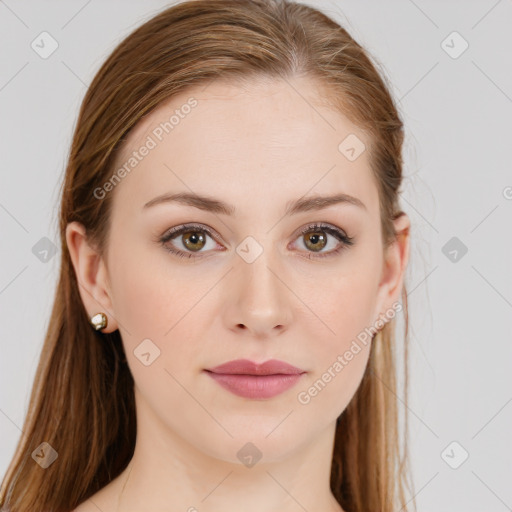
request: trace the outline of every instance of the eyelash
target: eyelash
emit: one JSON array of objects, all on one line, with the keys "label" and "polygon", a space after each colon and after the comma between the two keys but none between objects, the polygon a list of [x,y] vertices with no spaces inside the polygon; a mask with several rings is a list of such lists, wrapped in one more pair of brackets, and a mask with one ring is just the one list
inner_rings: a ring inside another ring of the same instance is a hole
[{"label": "eyelash", "polygon": [[[341,242],[339,247],[326,253],[316,253],[309,251],[311,255],[306,257],[310,259],[330,257],[338,254],[344,249],[350,246],[354,245],[354,237],[350,237],[339,229],[331,225],[314,223],[301,230],[298,235],[302,236],[310,232],[318,231],[322,231],[333,236]],[[197,231],[208,234],[211,238],[216,240],[211,230],[204,225],[192,224],[185,224],[171,229],[159,239],[160,242],[167,251],[181,258],[201,258],[205,256],[197,256],[192,253],[188,253],[167,245],[166,243],[184,233]]]}]

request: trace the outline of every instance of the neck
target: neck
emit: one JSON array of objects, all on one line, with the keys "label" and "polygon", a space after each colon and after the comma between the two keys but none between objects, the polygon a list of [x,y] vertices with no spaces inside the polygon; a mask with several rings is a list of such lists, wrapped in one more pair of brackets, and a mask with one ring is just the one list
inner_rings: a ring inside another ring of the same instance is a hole
[{"label": "neck", "polygon": [[[255,444],[248,444],[246,440],[230,440],[232,446],[226,448],[227,457],[223,459],[208,453],[216,450],[191,445],[186,439],[151,417],[151,413],[142,406],[138,408],[139,420],[137,431],[137,442],[132,460],[120,477],[117,507],[117,512],[132,512],[144,510],[170,511],[180,509],[188,512],[231,511],[259,512],[263,510],[278,510],[282,512],[296,512],[300,510],[316,510],[324,512],[344,512],[330,491],[330,475],[335,426],[335,421],[298,449],[279,459],[264,455],[272,452],[272,443],[267,440],[259,461],[251,466],[249,459],[259,451]],[[248,461],[247,466],[231,454],[239,452],[242,446],[241,460]],[[266,442],[260,441],[260,447]]]}]

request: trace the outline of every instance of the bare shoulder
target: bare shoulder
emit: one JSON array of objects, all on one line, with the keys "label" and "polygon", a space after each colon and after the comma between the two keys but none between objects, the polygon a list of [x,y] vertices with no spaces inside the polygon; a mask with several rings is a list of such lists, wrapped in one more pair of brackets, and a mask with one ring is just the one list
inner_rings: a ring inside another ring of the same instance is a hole
[{"label": "bare shoulder", "polygon": [[89,498],[80,504],[73,510],[70,512],[116,512],[118,503],[118,497],[121,491],[124,480],[124,472],[123,472]]},{"label": "bare shoulder", "polygon": [[98,503],[98,502],[94,500],[94,497],[93,497],[83,502],[76,508],[71,512],[114,512],[115,508],[105,508]]},{"label": "bare shoulder", "polygon": [[111,483],[80,504],[77,508],[76,508],[71,512],[115,512],[117,503],[116,500],[117,495],[115,492],[115,488]]},{"label": "bare shoulder", "polygon": [[82,503],[76,508],[71,512],[98,512],[98,508],[94,505],[92,501],[88,500],[86,500],[86,501]]}]

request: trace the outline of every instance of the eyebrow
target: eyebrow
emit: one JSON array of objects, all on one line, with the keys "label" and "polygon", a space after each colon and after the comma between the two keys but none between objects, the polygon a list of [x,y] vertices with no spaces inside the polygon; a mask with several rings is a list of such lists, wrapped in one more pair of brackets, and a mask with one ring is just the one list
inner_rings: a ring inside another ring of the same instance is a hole
[{"label": "eyebrow", "polygon": [[[176,202],[185,205],[194,207],[206,211],[226,215],[234,215],[236,211],[235,207],[214,198],[199,195],[191,193],[178,193],[172,194],[168,193],[156,197],[145,204],[143,210],[158,204]],[[359,207],[366,210],[366,207],[361,200],[348,194],[341,193],[329,196],[323,196],[317,195],[306,198],[300,198],[293,202],[288,202],[286,208],[285,215],[289,216],[303,212],[323,209],[335,204],[347,204]]]}]

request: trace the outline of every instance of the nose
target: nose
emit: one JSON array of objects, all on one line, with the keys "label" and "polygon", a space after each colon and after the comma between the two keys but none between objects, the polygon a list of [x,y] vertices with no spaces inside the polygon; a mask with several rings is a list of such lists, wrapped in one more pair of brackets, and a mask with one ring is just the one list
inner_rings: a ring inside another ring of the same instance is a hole
[{"label": "nose", "polygon": [[286,287],[284,276],[278,265],[270,261],[264,251],[254,262],[248,263],[242,259],[238,260],[229,276],[229,280],[226,284],[229,298],[227,306],[224,311],[226,324],[231,330],[235,330],[239,336],[241,331],[247,331],[245,335],[250,338],[266,339],[276,336],[287,330],[292,321],[292,307],[291,300],[294,294]]}]

